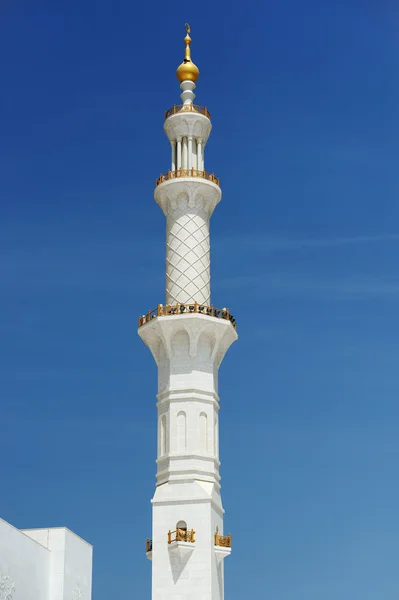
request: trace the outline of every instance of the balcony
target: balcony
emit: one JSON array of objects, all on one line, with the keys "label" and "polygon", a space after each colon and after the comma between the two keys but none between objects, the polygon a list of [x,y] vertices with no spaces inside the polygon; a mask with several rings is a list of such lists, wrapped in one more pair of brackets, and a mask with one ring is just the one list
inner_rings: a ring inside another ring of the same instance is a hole
[{"label": "balcony", "polygon": [[146,555],[149,560],[152,560],[152,540],[148,539],[146,539]]},{"label": "balcony", "polygon": [[184,528],[177,528],[174,532],[169,530],[168,535],[168,547],[169,551],[173,553],[181,561],[185,562],[193,552],[195,548],[195,530],[188,530]]},{"label": "balcony", "polygon": [[214,548],[216,559],[218,564],[225,558],[231,554],[232,542],[232,535],[224,536],[220,535],[217,531],[214,536]]},{"label": "balcony", "polygon": [[202,107],[198,105],[190,104],[184,104],[180,105],[175,105],[171,108],[165,112],[165,120],[171,116],[183,112],[192,112],[201,114],[209,119],[210,119],[210,114],[206,107]]},{"label": "balcony", "polygon": [[193,168],[189,169],[180,169],[173,171],[169,171],[165,174],[161,174],[159,178],[156,181],[156,188],[162,183],[169,180],[180,178],[192,177],[205,179],[214,183],[219,186],[220,184],[220,179],[209,173],[203,170],[199,170]]},{"label": "balcony", "polygon": [[216,546],[227,548],[231,548],[232,546],[232,536],[230,535],[226,536],[222,536],[217,533],[215,533],[214,540],[215,547]]},{"label": "balcony", "polygon": [[162,316],[167,316],[187,314],[192,314],[196,313],[218,318],[229,320],[236,330],[236,321],[227,308],[220,309],[209,306],[200,305],[196,302],[191,304],[180,304],[163,306],[162,303],[158,305],[157,309],[150,311],[146,314],[138,318],[138,326],[140,327],[146,324],[155,318]]},{"label": "balcony", "polygon": [[168,544],[171,544],[175,542],[184,542],[195,543],[195,530],[188,530],[179,528],[172,532],[169,529],[168,536]]}]

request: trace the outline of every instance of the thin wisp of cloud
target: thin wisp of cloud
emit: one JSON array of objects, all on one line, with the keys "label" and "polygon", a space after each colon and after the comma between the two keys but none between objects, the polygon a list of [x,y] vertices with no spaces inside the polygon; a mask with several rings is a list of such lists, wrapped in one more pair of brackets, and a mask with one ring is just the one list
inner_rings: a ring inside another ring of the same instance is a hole
[{"label": "thin wisp of cloud", "polygon": [[246,275],[223,279],[217,284],[222,289],[250,289],[251,297],[258,295],[264,297],[287,296],[303,296],[311,295],[315,297],[328,297],[332,299],[342,296],[347,297],[372,296],[390,298],[399,296],[399,281],[386,281],[375,278],[366,278],[357,276],[345,278],[336,278],[318,277],[307,274],[289,273],[261,273],[253,275]]},{"label": "thin wisp of cloud", "polygon": [[218,242],[230,245],[235,248],[255,248],[259,250],[285,250],[307,248],[320,248],[324,247],[329,248],[362,244],[366,244],[390,242],[399,242],[399,233],[387,234],[371,236],[358,236],[330,238],[315,238],[293,239],[281,237],[267,236],[245,236],[225,239]]}]

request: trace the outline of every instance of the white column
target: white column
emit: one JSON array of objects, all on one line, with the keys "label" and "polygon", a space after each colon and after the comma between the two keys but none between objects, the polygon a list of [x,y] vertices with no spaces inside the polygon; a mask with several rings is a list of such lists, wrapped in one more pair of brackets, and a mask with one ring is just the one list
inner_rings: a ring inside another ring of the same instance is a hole
[{"label": "white column", "polygon": [[178,137],[177,140],[177,170],[179,170],[181,169],[182,157],[182,146],[181,137]]},{"label": "white column", "polygon": [[187,137],[183,137],[183,144],[182,155],[183,153],[182,160],[182,167],[183,169],[187,169]]},{"label": "white column", "polygon": [[192,166],[196,169],[198,169],[197,156],[197,142],[195,136],[193,139],[193,151]]},{"label": "white column", "polygon": [[194,95],[193,90],[196,88],[195,83],[187,80],[181,83],[180,88],[182,89],[182,93],[180,96],[184,104],[192,104],[195,98],[195,93]]},{"label": "white column", "polygon": [[172,161],[171,170],[174,171],[176,170],[176,140],[172,140],[171,142],[172,156]]},{"label": "white column", "polygon": [[201,139],[197,139],[197,166],[198,170],[203,170],[202,157],[202,141]]},{"label": "white column", "polygon": [[192,149],[193,145],[193,141],[192,136],[188,136],[188,169],[191,169],[193,166],[193,160],[192,162],[193,155],[193,151]]},{"label": "white column", "polygon": [[201,158],[202,170],[205,170],[204,155],[205,144],[203,144],[201,150]]}]

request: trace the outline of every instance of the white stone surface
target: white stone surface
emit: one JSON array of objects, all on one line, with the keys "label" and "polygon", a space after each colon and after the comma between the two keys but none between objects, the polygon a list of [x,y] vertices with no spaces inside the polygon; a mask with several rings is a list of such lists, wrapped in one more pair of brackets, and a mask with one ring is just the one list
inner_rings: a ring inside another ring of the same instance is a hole
[{"label": "white stone surface", "polygon": [[210,254],[209,221],[215,207],[221,198],[221,189],[214,183],[205,179],[188,177],[169,180],[162,183],[155,190],[155,198],[167,217],[166,234],[166,304],[197,302],[204,305],[210,305]]},{"label": "white stone surface", "polygon": [[217,564],[218,565],[219,565],[221,561],[231,554],[231,547],[225,547],[215,546],[215,553]]},{"label": "white stone surface", "polygon": [[[153,600],[223,600],[223,563],[214,545],[214,535],[217,529],[222,536],[223,528],[223,510],[220,492],[220,484],[218,446],[218,417],[219,407],[218,384],[218,369],[229,346],[237,339],[237,334],[229,320],[193,313],[180,315],[157,317],[139,329],[139,334],[151,350],[158,366],[158,437],[157,486],[153,501],[152,565],[153,569]],[[167,542],[168,530],[175,531],[178,521],[186,521],[188,529],[195,529],[195,546],[190,554],[175,553]]]},{"label": "white stone surface", "polygon": [[195,95],[193,91],[196,87],[195,83],[191,81],[187,80],[186,80],[181,83],[180,87],[182,91],[181,95],[180,96],[184,104],[192,104],[195,98]]},{"label": "white stone surface", "polygon": [[[217,527],[222,531],[222,513],[220,501],[212,502],[212,484],[203,484],[195,482],[176,484],[170,483],[157,487],[153,502],[152,600],[159,600],[219,600],[223,600],[223,561],[218,565],[213,544],[213,534]],[[168,529],[175,530],[177,522],[182,520],[186,521],[188,529],[195,529],[195,546],[192,552],[182,555],[170,549],[167,539]]]},{"label": "white stone surface", "polygon": [[49,582],[50,564],[50,551],[31,539],[9,524],[0,519],[0,591],[0,600],[50,600],[50,586]]},{"label": "white stone surface", "polygon": [[0,519],[0,600],[91,600],[92,588],[92,546],[65,528],[19,530]]},{"label": "white stone surface", "polygon": [[210,119],[206,116],[200,113],[192,111],[184,111],[178,112],[165,119],[164,130],[167,136],[170,141],[176,141],[180,138],[181,139],[191,137],[195,140],[200,140],[205,147],[211,132],[212,126]]},{"label": "white stone surface", "polygon": [[[221,189],[215,182],[195,176],[195,171],[200,171],[205,175],[204,150],[212,128],[211,121],[207,116],[191,110],[195,84],[185,81],[181,85],[184,104],[182,110],[165,119],[164,130],[171,144],[171,170],[179,174],[179,178],[169,179],[158,185],[155,191],[155,199],[162,209],[167,218],[166,231],[166,304],[197,302],[206,305],[210,305],[210,260],[209,221],[215,207],[221,198]],[[190,175],[183,178],[181,170],[189,171]]]},{"label": "white stone surface", "polygon": [[[173,174],[157,186],[154,196],[166,217],[166,305],[188,304],[196,307],[189,313],[157,316],[139,328],[139,334],[151,351],[158,366],[158,422],[157,485],[153,499],[152,546],[151,556],[152,564],[152,600],[224,600],[224,559],[232,550],[214,546],[215,534],[223,535],[223,509],[220,492],[218,370],[228,347],[238,338],[230,319],[198,313],[196,304],[211,306],[209,220],[221,196],[220,187],[214,181],[204,178],[204,149],[211,131],[211,123],[208,117],[190,110],[195,86],[192,82],[182,82],[183,110],[167,118],[163,126],[171,144]],[[170,541],[167,533],[179,528],[195,531],[195,541]],[[182,173],[181,169],[192,171]]]}]

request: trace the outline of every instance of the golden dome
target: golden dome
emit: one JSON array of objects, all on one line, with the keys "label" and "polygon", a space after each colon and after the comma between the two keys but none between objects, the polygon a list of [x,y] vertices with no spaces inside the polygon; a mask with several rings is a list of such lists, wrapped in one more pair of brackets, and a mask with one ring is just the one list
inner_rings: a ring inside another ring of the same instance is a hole
[{"label": "golden dome", "polygon": [[199,70],[197,66],[191,61],[191,56],[190,47],[191,39],[189,35],[190,31],[190,26],[186,23],[186,36],[184,39],[186,46],[185,53],[185,57],[183,62],[178,68],[176,72],[177,77],[180,82],[187,80],[194,82],[196,82],[199,76]]}]

